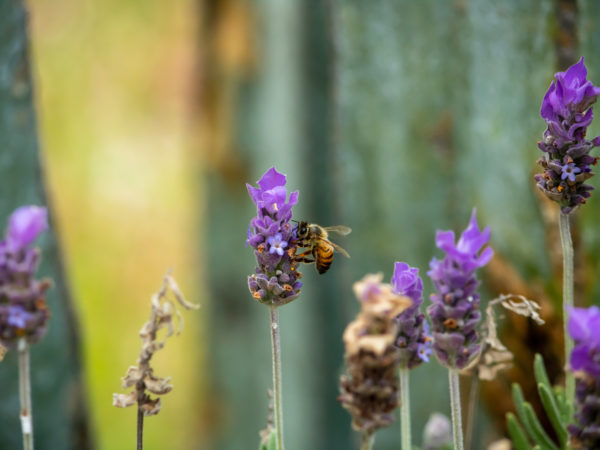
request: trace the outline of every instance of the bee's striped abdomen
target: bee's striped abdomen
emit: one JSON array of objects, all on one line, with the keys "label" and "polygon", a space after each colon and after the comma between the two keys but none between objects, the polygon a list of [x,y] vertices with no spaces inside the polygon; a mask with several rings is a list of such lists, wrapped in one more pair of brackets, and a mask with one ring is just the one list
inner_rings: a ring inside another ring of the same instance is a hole
[{"label": "bee's striped abdomen", "polygon": [[333,247],[324,243],[320,243],[315,249],[315,255],[316,265],[317,271],[321,274],[325,273],[330,267],[332,263],[333,257]]}]

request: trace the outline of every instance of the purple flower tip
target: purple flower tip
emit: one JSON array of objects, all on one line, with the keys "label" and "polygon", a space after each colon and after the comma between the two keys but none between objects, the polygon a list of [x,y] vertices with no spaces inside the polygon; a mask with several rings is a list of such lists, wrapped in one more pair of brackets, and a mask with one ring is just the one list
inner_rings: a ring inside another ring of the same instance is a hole
[{"label": "purple flower tip", "polygon": [[574,408],[574,421],[568,426],[568,430],[572,437],[571,442],[576,444],[577,448],[585,449],[600,448],[600,436],[598,424],[598,409],[600,394],[600,309],[595,306],[588,308],[569,308],[568,330],[575,344],[570,357],[570,368],[575,371],[576,382]]},{"label": "purple flower tip", "polygon": [[454,243],[455,236],[453,231],[438,231],[436,235],[436,246],[444,251],[451,257],[463,263],[465,269],[472,270],[485,265],[490,261],[493,255],[493,251],[489,246],[478,255],[479,250],[486,245],[490,237],[490,228],[486,227],[483,231],[480,231],[476,220],[476,208],[473,208],[469,226],[462,234],[458,242]]},{"label": "purple flower tip", "polygon": [[430,263],[430,269],[428,273],[434,284],[436,292],[431,296],[432,304],[427,308],[432,324],[434,341],[433,346],[438,358],[443,365],[455,368],[464,368],[479,350],[476,328],[481,316],[479,309],[479,295],[477,291],[478,283],[475,274],[476,269],[485,265],[491,259],[493,252],[490,247],[485,247],[490,237],[490,230],[486,227],[482,232],[478,227],[475,216],[476,212],[474,208],[471,219],[467,228],[455,244],[453,231],[438,231],[436,238],[436,245],[447,253],[443,260],[433,259]]},{"label": "purple flower tip", "polygon": [[16,250],[24,248],[31,244],[38,236],[42,232],[48,228],[47,217],[47,211],[45,207],[31,206],[23,206],[14,211],[10,218],[8,229],[6,235],[6,240],[7,244],[11,249]]},{"label": "purple flower tip", "polygon": [[421,278],[419,276],[419,269],[411,267],[406,263],[402,262],[396,262],[394,266],[394,270],[391,283],[397,293],[407,296],[413,300],[413,306],[416,310],[422,301],[422,296],[423,286]]},{"label": "purple flower tip", "polygon": [[600,309],[595,306],[588,308],[570,308],[568,312],[569,313],[568,328],[569,333],[576,343],[571,354],[570,363],[572,369],[577,370],[583,370],[595,376],[600,376]]},{"label": "purple flower tip", "polygon": [[290,223],[292,216],[292,209],[298,200],[298,191],[290,193],[288,198],[286,186],[286,176],[272,167],[257,181],[258,187],[247,184],[248,192],[256,207],[256,216],[251,219],[247,234],[246,244],[254,248],[258,264],[253,275],[248,278],[248,285],[253,297],[258,301],[265,304],[279,306],[288,303],[298,297],[302,285],[297,279],[302,275],[296,270],[298,262],[294,260],[292,250],[296,248],[294,237],[294,228]]},{"label": "purple flower tip", "polygon": [[565,72],[557,72],[544,98],[540,112],[548,125],[542,140],[538,144],[538,148],[545,153],[538,161],[544,172],[536,175],[536,185],[546,196],[560,205],[563,214],[571,214],[590,196],[591,185],[584,184],[593,174],[590,166],[596,164],[597,158],[591,156],[590,151],[600,144],[600,138],[586,139],[587,130],[594,118],[592,106],[600,95],[600,87],[595,86],[587,78],[587,71],[582,58]]},{"label": "purple flower tip", "polygon": [[559,72],[555,74],[555,79],[551,84],[543,100],[540,113],[546,121],[558,121],[560,117],[567,118],[571,111],[575,111],[582,112],[590,106],[600,94],[600,88],[594,86],[591,82],[586,79],[587,75],[587,69],[584,63],[584,58],[582,57],[579,62],[568,68],[566,72]]}]

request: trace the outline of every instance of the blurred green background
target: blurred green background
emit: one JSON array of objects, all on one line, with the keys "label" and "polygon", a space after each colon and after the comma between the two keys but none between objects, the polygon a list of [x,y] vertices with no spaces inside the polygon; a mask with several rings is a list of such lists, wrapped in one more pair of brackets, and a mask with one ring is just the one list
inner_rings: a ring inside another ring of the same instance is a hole
[{"label": "blurred green background", "polygon": [[[188,300],[205,305],[209,297],[200,290],[203,260],[195,257],[201,207],[197,201],[200,190],[198,152],[194,145],[193,100],[196,89],[198,6],[194,1],[61,1],[55,2],[29,1],[31,43],[41,141],[55,217],[79,317],[93,434],[100,449],[135,448],[136,408],[120,409],[112,407],[112,392],[124,392],[119,382],[129,365],[135,365],[141,342],[137,333],[150,314],[150,296],[160,288],[162,277],[170,266]],[[202,325],[206,309],[184,313],[185,327],[181,335],[168,341],[164,350],[156,355],[155,372],[160,376],[171,376],[175,390],[163,399],[163,412],[146,420],[145,449],[202,448],[205,425],[202,419],[207,376]]]},{"label": "blurred green background", "polygon": [[[423,276],[433,255],[435,229],[465,229],[472,206],[477,206],[479,224],[491,226],[496,258],[484,274],[484,299],[503,291],[525,294],[542,301],[549,325],[560,319],[560,251],[557,246],[556,209],[537,194],[533,181],[539,151],[535,145],[545,128],[538,109],[554,72],[585,55],[590,79],[600,84],[600,30],[596,27],[600,6],[596,2],[547,0],[381,0],[373,3],[359,0],[127,0],[31,0],[27,2],[34,96],[16,101],[9,85],[0,82],[0,108],[10,113],[23,106],[31,117],[34,99],[41,154],[54,227],[63,251],[59,253],[52,235],[42,242],[47,261],[39,273],[61,278],[58,263],[63,262],[77,317],[83,368],[80,376],[76,341],[67,353],[74,381],[54,374],[57,386],[70,386],[82,377],[83,397],[55,396],[67,412],[54,418],[64,435],[78,433],[77,422],[90,423],[92,446],[103,450],[134,448],[136,410],[111,407],[111,393],[121,392],[120,379],[137,357],[140,343],[137,333],[149,314],[149,301],[170,266],[188,299],[203,305],[199,312],[185,312],[185,330],[155,358],[156,373],[171,376],[175,389],[165,397],[160,415],[146,419],[145,449],[250,449],[258,447],[258,430],[265,427],[271,378],[268,312],[247,293],[246,277],[254,268],[253,252],[243,247],[248,222],[254,213],[244,183],[254,183],[272,164],[288,176],[288,189],[301,191],[294,218],[353,227],[353,234],[339,242],[353,255],[351,260],[336,259],[327,276],[318,276],[311,266],[304,267],[303,296],[281,310],[285,439],[289,450],[359,448],[347,414],[336,401],[338,377],[343,370],[342,332],[359,309],[350,286],[367,272],[383,272],[388,279],[398,259],[420,268]],[[538,328],[526,322],[511,321],[504,327],[516,356],[515,367],[497,383],[482,383],[482,395],[473,448],[481,448],[503,434],[503,414],[511,405],[506,389],[512,379],[526,383],[534,351],[543,351],[559,383],[562,352],[558,325]],[[17,129],[0,119],[2,133],[22,139],[6,139],[0,169],[8,187],[0,206],[4,218],[19,202],[45,202],[36,185],[43,183],[37,170],[34,120]],[[578,304],[590,304],[600,298],[598,282],[600,195],[595,194],[574,220]],[[449,414],[446,374],[435,362],[418,368],[412,377],[413,435],[418,445],[424,423],[434,410]],[[57,290],[49,300],[54,315],[49,336],[32,351],[47,363],[34,385],[40,394],[52,389],[44,380],[54,371],[51,361],[73,339],[61,331],[74,323]],[[15,43],[25,43],[21,0],[0,0],[0,55],[0,73],[15,73]],[[38,448],[85,448],[71,441],[57,444],[49,438],[54,423],[43,417],[58,407],[33,393]],[[398,448],[398,425],[377,434],[377,449]],[[13,172],[24,145],[28,148],[23,178]],[[13,424],[0,432],[1,442],[19,442]],[[10,379],[8,369],[15,361],[9,358],[0,367],[0,376]],[[0,414],[16,421],[16,410],[5,407]]]}]

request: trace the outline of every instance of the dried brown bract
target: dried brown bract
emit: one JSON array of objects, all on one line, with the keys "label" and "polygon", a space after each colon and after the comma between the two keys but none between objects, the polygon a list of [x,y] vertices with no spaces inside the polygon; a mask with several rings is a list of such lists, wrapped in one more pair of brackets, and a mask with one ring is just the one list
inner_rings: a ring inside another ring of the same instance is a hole
[{"label": "dried brown bract", "polygon": [[343,338],[346,350],[346,362],[349,374],[341,377],[341,393],[339,400],[352,416],[353,429],[369,434],[380,428],[388,426],[394,419],[393,411],[398,405],[398,387],[397,372],[400,356],[398,348],[393,344],[398,332],[398,324],[394,319],[412,303],[409,298],[395,294],[390,285],[381,283],[382,274],[365,276],[362,280],[354,284],[354,291],[361,303],[361,311],[355,320],[349,324],[344,333]]},{"label": "dried brown bract", "polygon": [[469,373],[474,370],[478,377],[483,380],[491,380],[495,379],[499,371],[503,370],[511,366],[513,358],[512,354],[502,343],[498,338],[496,321],[497,319],[494,312],[494,306],[501,305],[505,308],[518,314],[530,318],[539,325],[545,324],[539,315],[540,307],[536,302],[528,299],[521,295],[509,294],[503,294],[488,303],[486,310],[486,320],[483,335],[484,336],[482,348],[477,359],[470,364],[463,373]]},{"label": "dried brown bract", "polygon": [[[124,388],[134,387],[134,390],[127,394],[113,393],[113,406],[124,408],[138,403],[139,408],[146,417],[159,413],[161,406],[160,398],[152,398],[149,394],[163,395],[171,391],[170,377],[161,378],[154,375],[150,361],[155,352],[163,348],[167,338],[173,335],[175,328],[175,321],[177,321],[177,335],[181,332],[183,325],[183,319],[178,309],[177,304],[186,309],[198,309],[200,305],[192,304],[185,300],[175,280],[169,272],[165,275],[161,289],[151,297],[151,317],[143,326],[139,333],[142,340],[142,347],[137,362],[138,366],[130,366],[122,379]],[[158,340],[158,334],[161,329],[165,329],[166,334],[162,340]]]}]

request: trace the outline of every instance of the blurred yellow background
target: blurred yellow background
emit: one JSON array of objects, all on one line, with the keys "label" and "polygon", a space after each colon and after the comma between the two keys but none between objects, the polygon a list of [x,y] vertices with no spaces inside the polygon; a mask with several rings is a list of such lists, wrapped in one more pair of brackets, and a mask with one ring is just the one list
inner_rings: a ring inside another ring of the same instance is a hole
[{"label": "blurred yellow background", "polygon": [[[196,286],[202,271],[189,238],[198,234],[199,200],[198,162],[193,125],[197,52],[196,44],[199,11],[193,0],[158,1],[33,0],[29,2],[32,49],[40,135],[49,179],[50,191],[80,322],[92,420],[99,449],[135,448],[136,407],[123,410],[112,407],[112,392],[123,392],[120,380],[129,365],[134,365],[141,345],[137,333],[150,314],[150,295],[160,288],[162,277],[170,266],[189,301],[205,303]],[[201,402],[205,381],[203,367],[204,349],[198,347],[202,334],[203,310],[184,312],[185,326],[182,335],[170,340],[154,361],[156,375],[170,376],[175,389],[163,399],[163,412],[145,420],[145,449],[194,448],[202,447]]]}]

